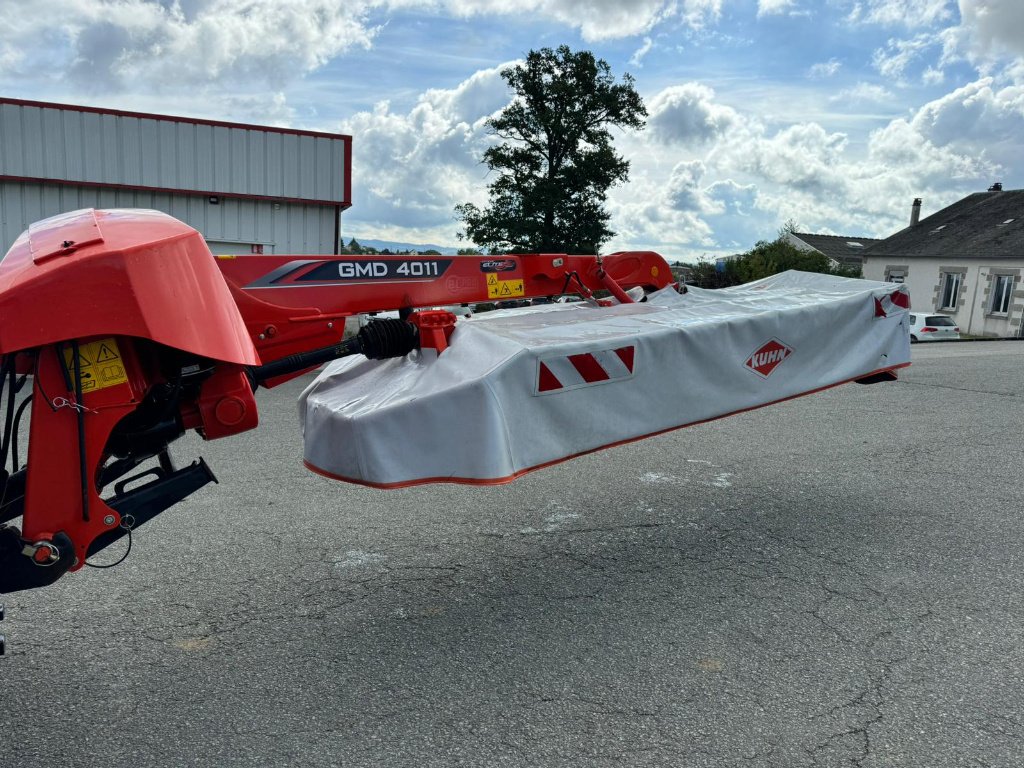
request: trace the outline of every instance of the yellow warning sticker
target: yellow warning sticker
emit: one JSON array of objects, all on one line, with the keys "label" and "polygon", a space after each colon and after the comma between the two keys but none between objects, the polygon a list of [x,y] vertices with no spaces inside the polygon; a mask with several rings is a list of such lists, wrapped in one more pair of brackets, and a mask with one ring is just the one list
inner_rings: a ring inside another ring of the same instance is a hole
[{"label": "yellow warning sticker", "polygon": [[[114,338],[106,338],[78,346],[80,378],[83,393],[121,384],[128,381],[118,346]],[[63,351],[66,367],[70,375],[74,376],[73,350],[66,346]]]},{"label": "yellow warning sticker", "polygon": [[522,279],[516,280],[508,280],[502,281],[495,278],[492,283],[491,276],[488,279],[488,297],[492,299],[503,299],[522,296],[524,295],[524,283]]}]

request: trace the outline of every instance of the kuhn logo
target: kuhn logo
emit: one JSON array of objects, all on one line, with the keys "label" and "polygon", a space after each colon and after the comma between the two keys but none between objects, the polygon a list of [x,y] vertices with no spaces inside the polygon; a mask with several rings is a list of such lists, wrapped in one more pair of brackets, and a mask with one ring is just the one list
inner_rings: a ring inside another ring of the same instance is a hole
[{"label": "kuhn logo", "polygon": [[514,259],[504,259],[500,260],[494,260],[484,261],[480,263],[481,272],[489,273],[511,271],[516,269],[517,264]]},{"label": "kuhn logo", "polygon": [[745,363],[746,367],[763,378],[767,378],[794,350],[778,340],[773,338],[764,344],[749,356]]}]

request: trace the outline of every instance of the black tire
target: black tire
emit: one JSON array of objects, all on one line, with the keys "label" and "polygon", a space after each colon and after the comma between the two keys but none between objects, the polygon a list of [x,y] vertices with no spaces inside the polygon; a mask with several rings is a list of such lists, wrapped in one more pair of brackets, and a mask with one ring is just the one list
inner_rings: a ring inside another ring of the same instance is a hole
[{"label": "black tire", "polygon": [[918,343],[918,340],[916,336],[915,335],[911,335],[910,337],[911,343]]}]

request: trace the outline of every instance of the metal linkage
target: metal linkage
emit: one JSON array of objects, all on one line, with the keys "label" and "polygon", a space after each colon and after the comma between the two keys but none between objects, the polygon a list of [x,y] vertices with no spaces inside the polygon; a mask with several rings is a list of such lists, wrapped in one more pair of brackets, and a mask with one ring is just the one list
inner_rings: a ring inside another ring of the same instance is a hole
[{"label": "metal linkage", "polygon": [[403,356],[419,346],[419,333],[416,325],[401,319],[387,318],[373,321],[361,329],[356,336],[334,345],[288,356],[260,366],[250,367],[249,374],[255,385],[263,384],[272,379],[313,368],[329,361],[361,353],[371,359],[383,359]]}]

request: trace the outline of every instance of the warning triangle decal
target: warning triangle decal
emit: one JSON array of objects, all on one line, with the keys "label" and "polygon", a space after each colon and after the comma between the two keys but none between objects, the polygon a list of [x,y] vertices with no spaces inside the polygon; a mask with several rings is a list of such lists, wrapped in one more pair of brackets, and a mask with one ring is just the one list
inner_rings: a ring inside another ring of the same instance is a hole
[{"label": "warning triangle decal", "polygon": [[99,363],[118,359],[119,356],[109,348],[106,344],[101,344],[98,354],[96,362]]}]

